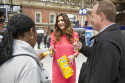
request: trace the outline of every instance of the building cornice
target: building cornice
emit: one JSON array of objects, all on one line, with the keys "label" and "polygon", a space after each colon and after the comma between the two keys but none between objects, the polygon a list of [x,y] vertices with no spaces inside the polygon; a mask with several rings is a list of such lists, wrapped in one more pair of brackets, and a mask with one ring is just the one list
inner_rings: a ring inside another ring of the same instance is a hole
[{"label": "building cornice", "polygon": [[53,6],[49,5],[51,6],[45,5],[41,5],[29,4],[22,4],[22,7],[27,7],[32,8],[30,7],[35,8],[39,8],[51,10],[55,10],[66,11],[78,12],[80,10],[77,8],[70,8],[58,6]]},{"label": "building cornice", "polygon": [[[56,10],[61,11],[65,11],[69,12],[67,11],[72,12],[79,12],[80,9],[78,8],[73,8],[69,7],[69,8],[65,6],[66,7],[62,6],[63,7],[59,6],[53,6],[49,5],[51,6],[46,5],[42,5],[28,4],[22,4],[22,7],[33,8],[38,8],[50,10]],[[90,13],[91,11],[91,9],[87,9],[87,12]]]}]

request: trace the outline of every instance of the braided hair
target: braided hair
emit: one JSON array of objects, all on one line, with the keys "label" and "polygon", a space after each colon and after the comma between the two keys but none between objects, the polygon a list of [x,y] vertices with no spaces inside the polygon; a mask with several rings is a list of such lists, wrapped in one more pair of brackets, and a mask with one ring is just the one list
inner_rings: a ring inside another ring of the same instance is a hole
[{"label": "braided hair", "polygon": [[0,43],[0,65],[1,65],[6,61],[13,57],[12,55],[13,51],[13,39],[19,39],[17,38],[21,36],[23,38],[24,37],[24,33],[28,31],[30,31],[30,30],[33,26],[35,32],[35,25],[32,19],[29,17],[25,15],[21,14],[17,14],[17,15],[12,16],[8,23],[7,27],[7,31],[4,35],[3,33],[3,38],[1,42]]}]

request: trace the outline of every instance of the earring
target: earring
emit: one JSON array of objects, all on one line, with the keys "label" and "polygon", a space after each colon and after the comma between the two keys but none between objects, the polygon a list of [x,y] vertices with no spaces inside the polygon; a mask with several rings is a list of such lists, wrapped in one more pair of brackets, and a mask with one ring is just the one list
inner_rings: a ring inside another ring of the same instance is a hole
[{"label": "earring", "polygon": [[33,38],[33,36],[30,37]]}]

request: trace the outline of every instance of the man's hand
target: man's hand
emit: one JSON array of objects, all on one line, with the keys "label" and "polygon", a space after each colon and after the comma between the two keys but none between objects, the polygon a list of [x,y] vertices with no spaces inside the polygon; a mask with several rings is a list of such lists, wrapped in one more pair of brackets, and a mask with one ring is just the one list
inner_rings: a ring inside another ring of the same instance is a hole
[{"label": "man's hand", "polygon": [[82,44],[79,40],[76,44],[76,42],[73,43],[74,49],[74,51],[78,51],[82,48]]}]

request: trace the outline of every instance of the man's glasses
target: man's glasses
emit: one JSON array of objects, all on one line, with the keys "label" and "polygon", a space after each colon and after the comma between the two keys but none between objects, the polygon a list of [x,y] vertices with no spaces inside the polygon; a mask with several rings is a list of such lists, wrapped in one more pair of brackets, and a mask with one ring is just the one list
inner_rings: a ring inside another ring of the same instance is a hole
[{"label": "man's glasses", "polygon": [[4,19],[0,19],[0,23],[4,23],[6,21]]}]

